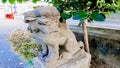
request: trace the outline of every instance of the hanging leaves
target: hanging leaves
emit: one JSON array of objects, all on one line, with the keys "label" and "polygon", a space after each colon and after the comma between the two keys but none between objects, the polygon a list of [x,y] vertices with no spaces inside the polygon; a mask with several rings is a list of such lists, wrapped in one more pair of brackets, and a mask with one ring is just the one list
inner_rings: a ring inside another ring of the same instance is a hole
[{"label": "hanging leaves", "polygon": [[114,0],[105,0],[105,3],[110,3],[108,4],[114,3]]},{"label": "hanging leaves", "polygon": [[70,18],[72,15],[69,13],[61,13],[61,18],[65,19],[65,20]]},{"label": "hanging leaves", "polygon": [[8,0],[10,4],[14,4],[15,2],[15,0]]},{"label": "hanging leaves", "polygon": [[38,0],[32,0],[33,3],[37,3]]},{"label": "hanging leaves", "polygon": [[22,0],[17,0],[18,3],[22,3]]},{"label": "hanging leaves", "polygon": [[105,20],[105,16],[102,14],[98,12],[92,12],[90,16],[90,18],[96,21],[104,21]]},{"label": "hanging leaves", "polygon": [[120,0],[118,0],[117,3],[118,4],[120,4]]},{"label": "hanging leaves", "polygon": [[2,3],[6,3],[8,1],[6,0],[2,0]]},{"label": "hanging leaves", "polygon": [[81,20],[87,18],[88,15],[87,12],[86,12],[82,10],[73,14],[73,19],[76,20]]},{"label": "hanging leaves", "polygon": [[81,19],[83,19],[87,17],[87,12],[86,12],[82,10],[78,12],[79,15]]},{"label": "hanging leaves", "polygon": [[80,20],[80,18],[78,14],[76,12],[73,16],[73,20]]},{"label": "hanging leaves", "polygon": [[27,2],[29,0],[22,0],[23,2]]}]

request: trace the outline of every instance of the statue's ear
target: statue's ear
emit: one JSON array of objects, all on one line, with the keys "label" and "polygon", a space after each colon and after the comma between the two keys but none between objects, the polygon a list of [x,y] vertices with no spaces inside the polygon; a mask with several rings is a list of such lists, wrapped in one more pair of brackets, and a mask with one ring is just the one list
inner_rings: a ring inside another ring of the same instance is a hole
[{"label": "statue's ear", "polygon": [[29,23],[34,20],[36,20],[36,18],[33,12],[34,11],[27,11],[29,12],[25,12],[24,15],[24,21],[25,23]]}]

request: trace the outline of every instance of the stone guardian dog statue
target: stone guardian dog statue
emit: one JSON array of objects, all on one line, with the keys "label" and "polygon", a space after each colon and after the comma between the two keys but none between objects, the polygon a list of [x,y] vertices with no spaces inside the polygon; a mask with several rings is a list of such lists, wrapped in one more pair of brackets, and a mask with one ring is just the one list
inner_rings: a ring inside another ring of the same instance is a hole
[{"label": "stone guardian dog statue", "polygon": [[63,20],[62,22],[59,21],[60,17],[60,15],[56,8],[55,7],[47,6],[42,6],[44,7],[40,7],[32,11],[26,12],[24,18],[25,18],[25,22],[30,24],[28,28],[32,34],[35,39],[37,43],[42,45],[42,49],[41,56],[45,57],[46,56],[48,57],[45,59],[46,65],[47,68],[59,68],[60,65],[64,64],[69,61],[81,55],[84,55],[85,57],[84,46],[82,42],[77,42],[76,38],[75,37],[75,36],[71,30],[67,28],[66,23],[67,22]]}]

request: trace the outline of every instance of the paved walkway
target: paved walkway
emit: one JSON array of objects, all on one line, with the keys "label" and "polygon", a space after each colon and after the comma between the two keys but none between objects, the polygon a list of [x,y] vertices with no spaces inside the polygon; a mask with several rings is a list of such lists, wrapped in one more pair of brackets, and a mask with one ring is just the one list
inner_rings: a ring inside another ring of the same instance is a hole
[{"label": "paved walkway", "polygon": [[13,50],[12,52],[9,46],[10,44],[11,43],[7,42],[7,40],[9,36],[8,35],[13,31],[18,28],[22,29],[26,29],[26,25],[27,26],[23,21],[23,19],[8,20],[6,19],[0,19],[0,68],[24,68],[25,64],[26,63],[22,61],[19,56],[13,53]]}]

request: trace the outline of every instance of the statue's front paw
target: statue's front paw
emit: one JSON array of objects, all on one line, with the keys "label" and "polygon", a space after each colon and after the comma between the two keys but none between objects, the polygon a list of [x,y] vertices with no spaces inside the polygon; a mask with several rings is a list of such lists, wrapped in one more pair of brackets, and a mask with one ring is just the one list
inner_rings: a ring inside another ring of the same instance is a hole
[{"label": "statue's front paw", "polygon": [[60,55],[60,59],[67,59],[68,60],[73,58],[71,57],[73,57],[71,53],[64,52]]}]

